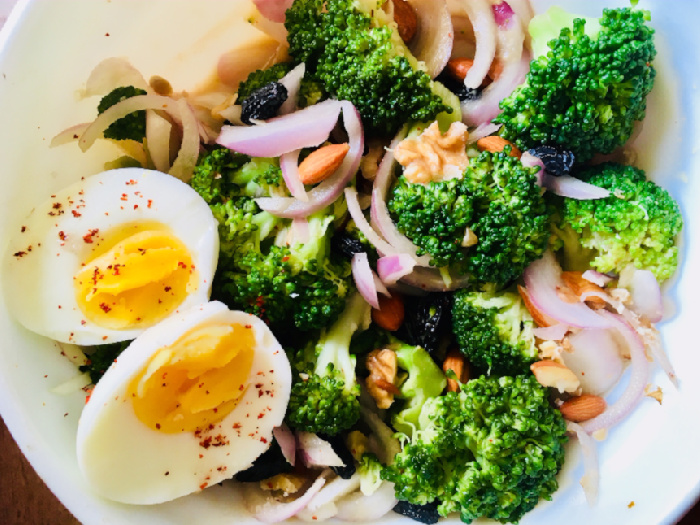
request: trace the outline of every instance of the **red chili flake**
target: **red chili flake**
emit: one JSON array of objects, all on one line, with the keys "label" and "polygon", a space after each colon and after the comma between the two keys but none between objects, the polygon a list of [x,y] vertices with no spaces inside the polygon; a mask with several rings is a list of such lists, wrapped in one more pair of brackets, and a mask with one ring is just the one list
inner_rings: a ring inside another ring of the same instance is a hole
[{"label": "red chili flake", "polygon": [[239,391],[243,391],[244,390],[244,386],[242,383],[239,387]]},{"label": "red chili flake", "polygon": [[75,210],[72,210],[72,215],[77,218],[81,216],[81,214]]},{"label": "red chili flake", "polygon": [[198,487],[202,490],[205,489],[208,485],[208,483],[206,482],[204,483],[203,483]]},{"label": "red chili flake", "polygon": [[169,471],[166,471],[164,475],[167,476],[170,474]]},{"label": "red chili flake", "polygon": [[165,292],[170,292],[172,288],[170,286],[166,286],[164,289]]},{"label": "red chili flake", "polygon": [[242,425],[239,423],[234,423],[233,428],[234,429],[238,429],[242,428]]},{"label": "red chili flake", "polygon": [[126,185],[132,185],[136,184],[136,181],[134,179],[130,179],[130,180],[126,182]]},{"label": "red chili flake", "polygon": [[21,233],[24,233],[25,232],[27,228],[26,226],[22,226],[21,229]]},{"label": "red chili flake", "polygon": [[55,202],[54,204],[53,202],[52,208],[56,210],[60,210],[62,208],[62,204],[59,202]]},{"label": "red chili flake", "polygon": [[178,267],[183,268],[181,269],[186,269],[187,267],[187,266],[184,262],[180,261],[178,263]]},{"label": "red chili flake", "polygon": [[252,327],[252,325],[248,324],[249,325],[245,325],[246,330],[247,329],[251,329]]},{"label": "red chili flake", "polygon": [[13,254],[14,257],[19,258],[20,258],[27,254],[26,253],[25,251],[18,251]]},{"label": "red chili flake", "polygon": [[138,204],[135,204],[133,208],[134,210],[138,209]]},{"label": "red chili flake", "polygon": [[257,383],[255,386],[255,388],[259,388],[258,389],[263,387],[263,383]]},{"label": "red chili flake", "polygon": [[104,313],[107,313],[112,309],[104,302],[99,305],[100,309],[102,309]]},{"label": "red chili flake", "polygon": [[208,436],[202,440],[199,444],[202,448],[207,449],[211,446],[213,438],[210,436]]},{"label": "red chili flake", "polygon": [[94,237],[99,233],[99,229],[95,228],[88,231],[83,237],[84,242],[88,244],[92,244],[93,242]]},{"label": "red chili flake", "polygon": [[150,199],[149,198],[147,205],[148,208],[150,209],[152,205],[152,202],[154,202]]},{"label": "red chili flake", "polygon": [[158,423],[155,424],[157,430],[158,428],[158,431],[161,427],[162,426]]},{"label": "red chili flake", "polygon": [[126,193],[123,193],[121,196],[121,200],[123,201],[127,201],[128,199],[128,197]]},{"label": "red chili flake", "polygon": [[263,444],[267,444],[268,440],[266,438],[262,437],[260,437],[260,440]]},{"label": "red chili flake", "polygon": [[63,231],[59,231],[58,236],[61,241],[65,241],[66,237],[65,232]]},{"label": "red chili flake", "polygon": [[290,258],[289,256],[286,256],[282,258],[282,260],[283,262],[287,262]]},{"label": "red chili flake", "polygon": [[201,459],[204,457],[203,454],[200,453],[199,456],[200,460]]},{"label": "red chili flake", "polygon": [[260,419],[264,418],[264,413],[261,412],[258,416],[258,419]]},{"label": "red chili flake", "polygon": [[62,306],[60,305],[58,305],[58,309],[62,309]]},{"label": "red chili flake", "polygon": [[102,340],[107,340],[108,338],[108,336],[104,336],[103,335]]},{"label": "red chili flake", "polygon": [[84,325],[82,326],[86,325],[86,320],[82,319],[84,320],[81,320],[81,325]]}]

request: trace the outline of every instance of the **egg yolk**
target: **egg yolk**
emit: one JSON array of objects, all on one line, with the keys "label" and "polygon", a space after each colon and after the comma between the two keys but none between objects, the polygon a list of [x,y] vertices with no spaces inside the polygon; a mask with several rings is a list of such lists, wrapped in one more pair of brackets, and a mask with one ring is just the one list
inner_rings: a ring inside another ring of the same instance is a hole
[{"label": "egg yolk", "polygon": [[144,370],[132,380],[127,391],[139,420],[150,428],[167,433],[174,433],[199,430],[221,420],[233,410],[246,389],[254,356],[255,336],[253,328],[249,326],[222,324],[213,324],[193,329],[168,346],[162,347],[150,359]]},{"label": "egg yolk", "polygon": [[196,275],[191,255],[183,243],[167,231],[147,230],[129,235],[84,264],[74,277],[77,302],[86,317],[97,325],[111,329],[122,329],[153,325],[166,317],[180,305],[196,285]]}]

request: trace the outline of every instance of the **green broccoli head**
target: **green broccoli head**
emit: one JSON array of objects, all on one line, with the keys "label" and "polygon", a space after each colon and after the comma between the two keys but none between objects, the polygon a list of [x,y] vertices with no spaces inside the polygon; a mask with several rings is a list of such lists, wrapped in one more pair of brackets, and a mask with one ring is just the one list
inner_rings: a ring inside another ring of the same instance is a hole
[{"label": "green broccoli head", "polygon": [[537,360],[538,353],[533,332],[534,322],[519,294],[511,292],[479,292],[460,290],[455,293],[452,313],[453,330],[461,351],[472,365],[490,375],[515,375],[527,373],[531,364]]},{"label": "green broccoli head", "polygon": [[366,329],[369,324],[370,307],[359,294],[355,293],[348,300],[345,308],[340,316],[331,327],[322,332],[319,339],[308,344],[297,352],[288,352],[295,376],[286,418],[290,427],[306,431],[334,435],[353,426],[360,417],[359,395],[360,391],[355,372],[356,361],[355,356],[350,354],[350,343],[354,333]]},{"label": "green broccoli head", "polygon": [[441,267],[449,266],[458,271],[470,273],[476,283],[491,282],[504,285],[519,277],[527,265],[542,254],[547,244],[549,235],[549,211],[536,180],[537,168],[526,168],[516,158],[510,157],[508,151],[500,153],[484,152],[470,162],[462,178],[425,184],[411,183],[401,176],[390,192],[387,206],[398,229],[418,246],[421,253],[431,254],[433,265]]},{"label": "green broccoli head", "polygon": [[458,121],[459,104],[457,99],[439,88],[424,71],[420,70],[416,61],[399,36],[390,19],[374,0],[296,0],[287,12],[285,25],[288,31],[289,52],[296,62],[304,62],[326,91],[336,98],[351,101],[361,114],[365,130],[368,134],[392,135],[408,120],[431,121],[444,112],[452,113]]},{"label": "green broccoli head", "polygon": [[565,422],[558,410],[550,405],[548,390],[540,385],[533,376],[482,377],[467,382],[460,392],[451,392],[428,401],[421,412],[420,429],[415,438],[396,456],[394,464],[385,468],[382,476],[396,485],[397,497],[415,504],[425,504],[437,499],[441,501],[439,511],[442,516],[458,511],[463,522],[469,523],[480,517],[506,522],[516,522],[542,499],[551,499],[551,495],[558,487],[556,477],[564,461],[564,445],[567,440]]},{"label": "green broccoli head", "polygon": [[610,190],[611,195],[605,199],[587,200],[564,199],[561,224],[558,229],[564,232],[573,231],[577,234],[580,246],[594,254],[590,264],[599,271],[620,273],[630,263],[639,269],[651,270],[659,281],[667,280],[675,271],[678,263],[678,250],[676,238],[682,228],[683,222],[678,204],[667,191],[646,178],[644,171],[633,167],[612,163],[606,163],[583,170],[576,175],[592,184]]},{"label": "green broccoli head", "polygon": [[[598,153],[609,153],[626,142],[631,135],[635,122],[643,119],[646,111],[646,97],[652,89],[656,72],[651,64],[656,54],[653,38],[654,30],[647,25],[648,12],[625,8],[621,9],[606,9],[592,32],[586,28],[592,24],[581,18],[575,19],[572,26],[562,28],[560,34],[550,41],[548,53],[533,60],[525,82],[500,104],[503,112],[493,121],[503,125],[500,134],[524,149],[547,144],[574,151],[578,162],[585,162]],[[535,22],[535,42],[548,33],[546,25]],[[549,17],[551,23],[566,22],[567,17]]]},{"label": "green broccoli head", "polygon": [[[104,137],[108,139],[119,140],[133,140],[139,142],[143,142],[146,134],[146,110],[134,112],[119,119],[111,124],[104,132]],[[109,108],[122,101],[135,96],[148,94],[145,90],[129,86],[125,86],[116,88],[103,97],[98,104],[98,114],[101,114]]]},{"label": "green broccoli head", "polygon": [[92,384],[96,384],[122,352],[127,348],[132,341],[129,340],[120,342],[108,344],[92,346],[86,350],[87,362],[83,365],[79,366],[79,370],[84,373],[88,373],[90,377]]}]

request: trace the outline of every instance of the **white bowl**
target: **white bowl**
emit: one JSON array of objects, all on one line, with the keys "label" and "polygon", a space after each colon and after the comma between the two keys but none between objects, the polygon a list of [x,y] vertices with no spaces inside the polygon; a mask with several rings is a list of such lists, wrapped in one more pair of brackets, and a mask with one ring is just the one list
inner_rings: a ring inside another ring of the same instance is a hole
[{"label": "white bowl", "polygon": [[[101,171],[103,162],[115,153],[103,143],[82,155],[75,144],[49,149],[50,138],[68,126],[94,118],[96,100],[78,100],[75,94],[99,60],[111,56],[126,56],[147,77],[157,74],[170,79],[176,89],[191,89],[212,71],[220,53],[252,33],[245,20],[249,7],[247,0],[32,0],[21,1],[0,35],[0,155],[4,188],[0,196],[0,249],[6,249],[8,235],[19,230],[22,216],[49,194],[80,177]],[[639,164],[680,201],[684,216],[681,279],[666,292],[673,316],[662,325],[663,336],[681,385],[676,391],[657,368],[652,381],[664,389],[663,406],[646,398],[638,410],[600,444],[601,478],[599,503],[589,508],[577,481],[582,473],[579,454],[574,449],[560,478],[561,486],[552,503],[544,503],[522,520],[521,524],[604,524],[673,523],[694,500],[700,488],[700,380],[700,356],[695,347],[700,283],[692,268],[700,266],[698,234],[700,209],[692,202],[700,196],[698,152],[700,148],[700,102],[697,91],[700,69],[696,52],[700,47],[700,2],[668,2],[647,0],[640,5],[652,11],[653,24],[658,30],[658,80],[649,104],[649,117],[638,140]],[[215,487],[167,504],[145,507],[114,504],[94,495],[77,470],[74,435],[85,396],[80,392],[63,397],[50,390],[76,374],[74,368],[59,353],[54,343],[24,330],[11,319],[4,303],[0,303],[0,413],[29,461],[67,508],[82,522],[122,524],[145,523],[257,523],[245,512],[232,486]],[[573,11],[594,15],[608,2],[544,1],[533,1],[539,11],[556,2]],[[391,513],[383,523],[407,523],[407,519]]]}]

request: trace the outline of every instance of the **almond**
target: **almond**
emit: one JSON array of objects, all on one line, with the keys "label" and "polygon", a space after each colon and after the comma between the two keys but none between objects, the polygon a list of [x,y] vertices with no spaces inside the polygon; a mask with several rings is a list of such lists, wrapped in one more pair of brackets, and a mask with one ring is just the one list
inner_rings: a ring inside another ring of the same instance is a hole
[{"label": "almond", "polygon": [[494,81],[498,79],[502,73],[503,69],[503,63],[496,58],[492,63],[489,70],[487,74],[490,79]]},{"label": "almond", "polygon": [[522,154],[518,148],[509,141],[498,136],[487,136],[476,141],[477,148],[481,151],[488,151],[492,153],[501,153],[507,145],[511,146],[510,157],[520,158]]},{"label": "almond", "polygon": [[558,322],[542,312],[534,305],[526,288],[525,288],[518,284],[518,291],[526,307],[533,319],[536,325],[540,327],[545,327],[557,325]]},{"label": "almond", "polygon": [[332,144],[321,147],[309,154],[299,166],[299,178],[303,184],[315,184],[321,182],[330,176],[339,168],[348,152],[349,148],[349,144]]},{"label": "almond", "polygon": [[604,412],[607,405],[605,401],[602,397],[594,395],[584,394],[584,395],[573,397],[563,403],[559,408],[564,418],[575,423],[583,422],[598,416]]},{"label": "almond", "polygon": [[447,70],[455,79],[460,80],[464,80],[468,72],[473,65],[473,60],[469,58],[462,57],[449,60],[446,66]]},{"label": "almond", "polygon": [[396,22],[399,35],[404,42],[408,44],[414,37],[417,31],[418,23],[418,19],[413,7],[404,0],[392,0],[394,9],[393,12],[395,22]]},{"label": "almond", "polygon": [[[451,349],[448,353],[443,363],[443,371],[447,373],[448,369],[453,371],[460,382],[465,384],[469,379],[469,367],[460,351],[457,349]],[[459,391],[459,384],[456,380],[448,378],[447,381],[447,390],[451,392],[455,392]]]},{"label": "almond", "polygon": [[531,364],[531,370],[540,384],[546,387],[556,388],[560,392],[575,392],[580,386],[580,381],[572,371],[565,366],[557,362],[550,360],[543,360]]},{"label": "almond", "polygon": [[[561,273],[561,280],[580,302],[580,298],[584,293],[593,292],[604,294],[607,292],[601,287],[583,278],[583,273],[578,271],[565,271]],[[606,307],[606,302],[602,297],[596,296],[588,296],[585,301],[590,306],[597,309]]]},{"label": "almond", "polygon": [[372,309],[372,320],[383,329],[390,331],[397,331],[402,324],[404,319],[404,305],[402,297],[398,293],[394,292],[390,297],[380,294],[378,300],[380,309]]}]

